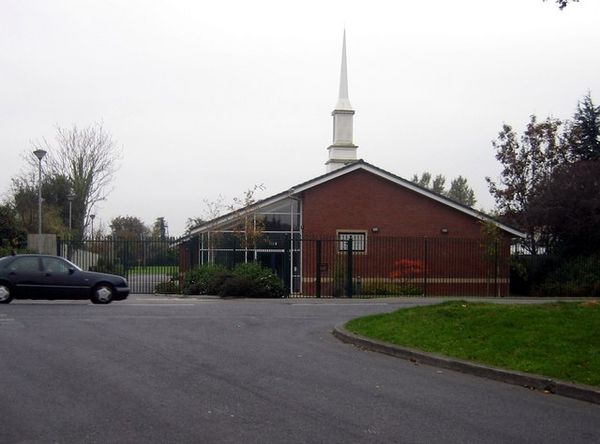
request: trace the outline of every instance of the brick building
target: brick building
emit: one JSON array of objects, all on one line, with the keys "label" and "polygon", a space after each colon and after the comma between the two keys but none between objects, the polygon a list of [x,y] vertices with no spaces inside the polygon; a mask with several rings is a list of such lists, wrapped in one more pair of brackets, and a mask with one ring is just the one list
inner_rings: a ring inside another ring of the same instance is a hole
[{"label": "brick building", "polygon": [[[524,236],[518,230],[505,225],[474,209],[460,204],[357,158],[357,147],[353,142],[353,111],[348,98],[345,39],[344,35],[339,98],[333,113],[333,143],[329,146],[326,173],[240,210],[225,215],[195,227],[180,246],[180,270],[203,263],[216,262],[228,265],[249,260],[258,261],[276,271],[288,285],[292,293],[307,295],[321,294],[336,295],[336,279],[349,273],[356,292],[387,292],[391,287],[401,292],[407,289],[422,294],[483,294],[506,295],[508,291],[508,258],[511,238]],[[492,241],[482,234],[482,223],[496,227],[495,237]],[[261,233],[248,243],[248,230]],[[353,254],[348,266],[348,247]]]}]

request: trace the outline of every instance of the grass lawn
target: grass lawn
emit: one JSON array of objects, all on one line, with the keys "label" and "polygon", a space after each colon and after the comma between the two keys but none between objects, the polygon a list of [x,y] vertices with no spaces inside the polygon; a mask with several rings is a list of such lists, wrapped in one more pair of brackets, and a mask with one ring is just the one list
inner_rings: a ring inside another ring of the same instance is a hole
[{"label": "grass lawn", "polygon": [[462,301],[453,301],[437,305],[398,310],[392,313],[355,319],[345,324],[348,330],[360,335],[403,346],[487,364],[497,367],[534,373],[558,379],[590,385],[600,386],[600,304],[595,301],[572,303],[560,303],[513,305],[474,303]]},{"label": "grass lawn", "polygon": [[129,275],[155,275],[160,274],[171,275],[178,272],[180,268],[176,265],[166,265],[164,266],[140,266],[134,267],[129,270]]}]

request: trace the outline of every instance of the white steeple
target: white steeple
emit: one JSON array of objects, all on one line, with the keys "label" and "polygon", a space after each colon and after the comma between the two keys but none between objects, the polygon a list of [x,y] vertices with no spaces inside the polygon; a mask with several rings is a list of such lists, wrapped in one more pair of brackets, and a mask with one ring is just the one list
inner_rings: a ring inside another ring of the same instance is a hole
[{"label": "white steeple", "polygon": [[346,55],[346,34],[344,29],[342,52],[342,57],[340,78],[339,95],[334,111],[332,112],[333,120],[333,144],[328,147],[329,155],[326,165],[327,172],[330,172],[356,160],[356,152],[358,147],[353,144],[353,117],[355,112],[352,108],[348,96],[347,64]]},{"label": "white steeple", "polygon": [[339,97],[336,106],[336,110],[352,110],[352,108],[348,96],[348,88],[347,69],[346,46],[346,33],[344,29],[343,39],[342,56],[340,79],[339,92]]}]

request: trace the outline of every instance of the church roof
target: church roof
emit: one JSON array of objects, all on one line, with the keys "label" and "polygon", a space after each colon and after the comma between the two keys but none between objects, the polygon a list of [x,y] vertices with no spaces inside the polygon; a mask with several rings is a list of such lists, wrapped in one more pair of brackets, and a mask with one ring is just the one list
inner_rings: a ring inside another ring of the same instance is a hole
[{"label": "church roof", "polygon": [[340,168],[309,180],[292,187],[287,190],[256,202],[248,207],[234,211],[199,225],[190,230],[190,234],[194,234],[208,231],[233,220],[246,213],[255,211],[289,197],[300,197],[301,193],[340,177],[358,170],[364,170],[382,178],[440,203],[482,221],[488,221],[494,223],[497,227],[510,234],[517,237],[526,237],[525,233],[498,221],[484,213],[434,192],[360,159]]}]

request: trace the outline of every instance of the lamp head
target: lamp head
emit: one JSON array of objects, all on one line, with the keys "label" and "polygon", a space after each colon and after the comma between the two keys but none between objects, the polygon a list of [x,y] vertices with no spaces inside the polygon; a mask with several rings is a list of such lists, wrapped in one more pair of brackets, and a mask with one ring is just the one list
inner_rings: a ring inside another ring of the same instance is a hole
[{"label": "lamp head", "polygon": [[32,153],[39,159],[40,162],[43,158],[47,153],[45,150],[40,149],[36,150]]}]

